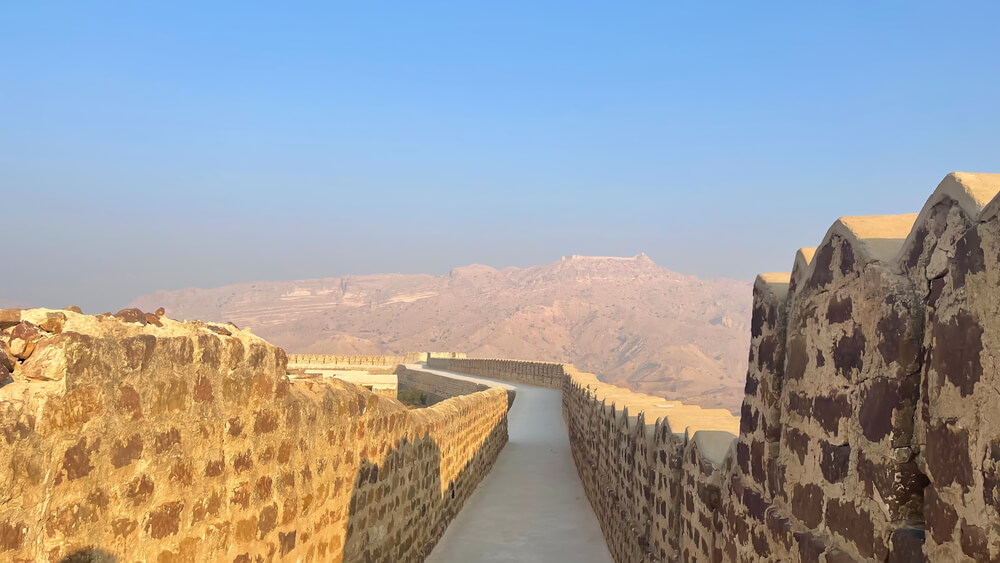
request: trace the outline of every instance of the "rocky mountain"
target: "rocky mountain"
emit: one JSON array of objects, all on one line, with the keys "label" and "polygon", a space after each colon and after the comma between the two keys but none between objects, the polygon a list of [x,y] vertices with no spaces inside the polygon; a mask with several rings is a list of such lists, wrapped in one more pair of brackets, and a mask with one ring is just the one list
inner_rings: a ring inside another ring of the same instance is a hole
[{"label": "rocky mountain", "polygon": [[743,393],[749,332],[751,283],[722,279],[705,280],[669,271],[642,254],[629,258],[574,256],[537,267],[495,269],[481,264],[457,268],[445,276],[386,274],[294,281],[244,283],[217,288],[162,291],[136,299],[132,305],[148,311],[163,306],[172,318],[234,322],[293,352],[361,354],[384,354],[423,350],[464,351],[472,357],[499,357],[570,362],[604,379],[636,390],[702,405],[738,410]]}]

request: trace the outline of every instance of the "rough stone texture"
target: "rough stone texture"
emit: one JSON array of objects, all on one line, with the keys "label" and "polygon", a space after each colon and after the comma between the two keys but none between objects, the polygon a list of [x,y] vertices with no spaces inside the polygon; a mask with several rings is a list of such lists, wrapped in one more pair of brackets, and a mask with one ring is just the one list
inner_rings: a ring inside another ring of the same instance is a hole
[{"label": "rough stone texture", "polygon": [[21,322],[21,309],[0,309],[0,330],[9,328],[14,326]]},{"label": "rough stone texture", "polygon": [[[697,553],[718,552],[715,535],[721,522],[718,515],[708,516],[721,501],[721,466],[736,437],[740,421],[723,409],[704,409],[630,391],[601,382],[593,375],[576,371],[572,366],[563,366],[566,376],[563,390],[564,410],[575,460],[586,491],[600,522],[615,561],[674,561],[682,559],[685,547],[692,561],[698,559]],[[696,445],[692,437],[702,431],[717,433]],[[694,523],[684,515],[697,515]],[[695,466],[699,474],[691,472]]]},{"label": "rough stone texture", "polygon": [[[922,482],[917,478],[872,482],[876,474],[902,475],[915,472],[914,464],[894,459],[895,448],[908,447],[913,433],[913,418],[918,396],[921,329],[919,313],[921,306],[908,278],[893,271],[891,258],[902,244],[916,216],[844,218],[833,225],[804,273],[804,280],[789,303],[789,355],[782,397],[783,424],[790,429],[778,455],[778,471],[790,486],[791,498],[780,495],[776,500],[779,512],[792,514],[791,525],[854,558],[886,558],[888,537],[898,524],[920,515]],[[851,526],[844,524],[859,513],[864,516]]]},{"label": "rough stone texture", "polygon": [[[502,389],[488,389],[416,410],[339,381],[289,378],[284,351],[230,325],[179,323],[159,316],[160,327],[133,311],[95,317],[64,310],[57,335],[42,329],[52,310],[24,310],[19,324],[6,328],[4,339],[25,322],[38,329],[36,350],[26,359],[17,358],[12,382],[0,388],[0,559],[15,561],[89,560],[101,553],[121,561],[421,561],[491,465],[506,440],[507,393]],[[17,333],[23,336],[36,330],[26,326]]]},{"label": "rough stone texture", "polygon": [[930,259],[922,257],[914,261],[911,275],[925,282],[928,303],[924,346],[926,350],[918,425],[919,464],[929,479],[924,552],[930,561],[1000,561],[1000,418],[1000,371],[996,368],[1000,350],[1000,295],[997,290],[1000,279],[1000,225],[996,211],[1000,202],[997,198],[982,206],[989,192],[975,191],[975,178],[959,178],[973,197],[939,198],[925,227],[926,237],[940,240]]},{"label": "rough stone texture", "polygon": [[730,496],[726,504],[726,536],[731,539],[725,543],[732,559],[758,560],[768,557],[771,552],[767,539],[766,509],[771,505],[773,496],[782,492],[780,484],[775,475],[777,455],[782,432],[780,403],[785,373],[787,314],[786,302],[791,276],[787,274],[761,274],[754,283],[754,300],[747,379],[739,437],[732,469],[725,472],[722,485]]},{"label": "rough stone texture", "polygon": [[[684,406],[603,386],[593,377],[566,367],[565,413],[579,470],[616,561],[838,562],[859,561],[1000,561],[1000,399],[1000,295],[995,288],[1000,287],[1000,176],[957,173],[947,176],[918,215],[841,218],[816,249],[800,249],[790,275],[762,274],[755,285],[750,360],[738,436],[721,460],[707,454],[688,432],[672,431]],[[637,495],[635,482],[647,483],[651,494]]]}]

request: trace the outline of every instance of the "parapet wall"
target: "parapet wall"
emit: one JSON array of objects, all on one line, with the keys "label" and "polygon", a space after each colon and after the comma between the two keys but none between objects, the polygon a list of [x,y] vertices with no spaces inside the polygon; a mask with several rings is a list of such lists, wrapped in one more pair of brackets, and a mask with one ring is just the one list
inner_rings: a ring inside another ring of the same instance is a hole
[{"label": "parapet wall", "polygon": [[476,376],[499,379],[543,387],[562,389],[565,378],[564,365],[558,363],[495,359],[441,358],[430,357],[427,362],[428,367]]},{"label": "parapet wall", "polygon": [[734,419],[609,386],[567,367],[564,404],[575,460],[616,561],[850,562],[855,561],[1000,561],[1000,378],[1000,196],[1000,175],[954,173],[945,178],[918,215],[840,218],[817,248],[798,251],[791,274],[762,274],[755,283],[746,396],[737,430]]},{"label": "parapet wall", "polygon": [[392,368],[404,364],[425,363],[430,359],[444,359],[465,358],[467,354],[452,352],[411,352],[404,355],[342,355],[320,354],[303,354],[295,353],[287,354],[289,368],[296,368],[305,367],[320,368],[324,367],[328,369],[341,368],[383,367]]},{"label": "parapet wall", "polygon": [[585,489],[600,522],[615,561],[717,561],[716,535],[720,516],[718,511],[721,492],[719,468],[732,449],[740,421],[725,409],[706,409],[635,392],[599,381],[593,374],[579,372],[567,365],[568,376],[563,391],[564,410],[574,457]]},{"label": "parapet wall", "polygon": [[[437,374],[433,370],[415,366],[401,366],[397,372],[400,389],[405,390],[416,390],[422,392],[430,405],[454,397],[472,394],[499,386]],[[508,404],[512,405],[515,398],[515,390],[502,387],[508,394]]]},{"label": "parapet wall", "polygon": [[398,365],[420,361],[419,354],[397,355],[340,355],[318,354],[294,354],[287,354],[289,367],[293,369],[300,367],[307,366],[316,368],[325,367],[329,369],[338,368],[375,367],[385,367],[394,368]]},{"label": "parapet wall", "polygon": [[506,441],[507,394],[501,389],[487,389],[414,411],[339,380],[288,378],[284,351],[230,325],[182,323],[129,309],[116,316],[87,317],[68,310],[0,311],[0,560],[57,562],[70,555],[109,556],[121,561],[421,561],[494,461]]}]

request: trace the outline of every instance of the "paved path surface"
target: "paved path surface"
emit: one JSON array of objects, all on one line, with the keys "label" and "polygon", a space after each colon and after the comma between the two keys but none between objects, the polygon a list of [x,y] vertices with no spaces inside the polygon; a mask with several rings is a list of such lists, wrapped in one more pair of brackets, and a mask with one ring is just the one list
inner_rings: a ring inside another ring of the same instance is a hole
[{"label": "paved path surface", "polygon": [[585,495],[571,453],[567,430],[562,417],[561,391],[431,370],[424,370],[516,389],[516,398],[508,416],[509,441],[500,454],[490,474],[483,480],[445,532],[428,559],[429,563],[503,562],[545,562],[608,563],[612,561],[597,520]]}]

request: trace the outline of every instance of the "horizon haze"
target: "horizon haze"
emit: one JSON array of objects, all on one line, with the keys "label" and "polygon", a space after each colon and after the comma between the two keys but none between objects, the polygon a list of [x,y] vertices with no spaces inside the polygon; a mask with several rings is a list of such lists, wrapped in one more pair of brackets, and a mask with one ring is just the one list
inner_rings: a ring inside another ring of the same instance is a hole
[{"label": "horizon haze", "polygon": [[1000,80],[1000,7],[993,3],[882,3],[875,5],[793,4],[765,11],[760,5],[545,3],[383,5],[323,4],[292,9],[236,3],[145,5],[34,2],[7,4],[0,41],[0,189],[9,203],[4,226],[21,241],[7,252],[17,261],[30,254],[32,267],[0,278],[0,302],[116,311],[139,294],[193,287],[208,288],[257,279],[288,280],[386,272],[443,274],[466,263],[526,267],[571,255],[649,255],[657,264],[700,277],[751,280],[757,272],[789,270],[788,247],[817,245],[834,215],[882,214],[922,206],[929,179],[957,170],[1000,171],[1000,116],[994,103]]}]

